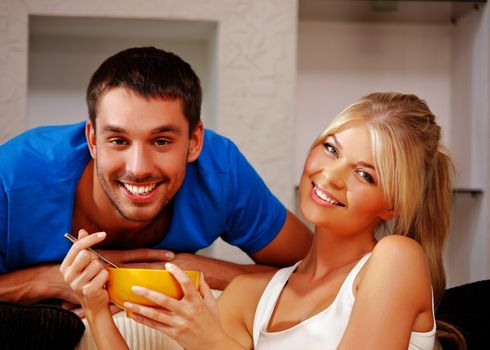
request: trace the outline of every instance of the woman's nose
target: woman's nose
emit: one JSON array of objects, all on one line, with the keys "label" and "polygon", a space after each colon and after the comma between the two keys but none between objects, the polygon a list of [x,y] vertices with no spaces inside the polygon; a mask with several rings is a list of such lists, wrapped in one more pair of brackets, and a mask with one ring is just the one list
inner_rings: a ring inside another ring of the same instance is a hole
[{"label": "woman's nose", "polygon": [[326,182],[331,186],[335,188],[342,188],[345,186],[345,182],[346,170],[344,165],[340,159],[330,164],[323,171],[323,175]]}]

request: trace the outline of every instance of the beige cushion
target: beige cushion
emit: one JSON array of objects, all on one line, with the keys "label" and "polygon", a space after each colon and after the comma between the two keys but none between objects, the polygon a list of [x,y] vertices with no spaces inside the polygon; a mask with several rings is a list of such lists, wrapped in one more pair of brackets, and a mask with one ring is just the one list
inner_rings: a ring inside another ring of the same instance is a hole
[{"label": "beige cushion", "polygon": [[[130,349],[145,350],[182,350],[183,348],[173,340],[162,333],[149,327],[144,326],[125,316],[125,312],[121,311],[113,316],[116,325],[125,339]],[[76,349],[77,350],[97,350],[96,346],[94,342],[86,319],[82,319],[86,327],[85,332]]]},{"label": "beige cushion", "polygon": [[[117,312],[113,317],[116,325],[125,339],[130,349],[145,350],[182,350],[183,348],[173,340],[162,333],[149,327],[144,326],[125,316],[125,311]],[[97,350],[96,346],[93,340],[88,323],[84,317],[83,321],[86,328],[82,338],[75,350]],[[218,298],[221,293],[219,290],[212,290],[214,297]]]}]

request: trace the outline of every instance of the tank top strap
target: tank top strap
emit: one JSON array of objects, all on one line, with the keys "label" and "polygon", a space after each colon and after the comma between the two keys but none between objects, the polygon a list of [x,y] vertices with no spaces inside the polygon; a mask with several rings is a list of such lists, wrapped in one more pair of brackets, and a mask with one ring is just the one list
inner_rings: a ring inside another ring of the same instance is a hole
[{"label": "tank top strap", "polygon": [[352,289],[354,281],[359,272],[365,264],[371,255],[371,251],[370,253],[365,254],[356,264],[351,270],[342,285],[340,290],[338,294],[341,295],[346,295],[345,292],[349,298],[354,298],[353,290]]},{"label": "tank top strap", "polygon": [[253,325],[253,336],[254,348],[256,345],[262,328],[267,326],[280,294],[281,293],[291,274],[294,272],[301,261],[298,261],[295,265],[285,268],[283,268],[277,271],[269,282],[261,297],[256,309]]}]

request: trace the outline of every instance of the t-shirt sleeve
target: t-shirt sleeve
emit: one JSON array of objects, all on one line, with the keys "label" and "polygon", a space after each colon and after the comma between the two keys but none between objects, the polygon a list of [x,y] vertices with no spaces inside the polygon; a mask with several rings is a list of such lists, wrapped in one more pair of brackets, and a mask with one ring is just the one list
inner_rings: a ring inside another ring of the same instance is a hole
[{"label": "t-shirt sleeve", "polygon": [[4,187],[0,180],[0,273],[5,273],[6,271],[5,265],[7,245],[7,216],[8,210],[7,203],[7,199]]},{"label": "t-shirt sleeve", "polygon": [[236,146],[232,145],[228,157],[229,163],[228,184],[224,184],[226,191],[227,204],[226,211],[226,226],[227,230],[221,237],[230,244],[240,247],[245,252],[250,254],[258,251],[270,243],[277,235],[285,223],[286,215],[286,207],[273,195],[264,182]]}]

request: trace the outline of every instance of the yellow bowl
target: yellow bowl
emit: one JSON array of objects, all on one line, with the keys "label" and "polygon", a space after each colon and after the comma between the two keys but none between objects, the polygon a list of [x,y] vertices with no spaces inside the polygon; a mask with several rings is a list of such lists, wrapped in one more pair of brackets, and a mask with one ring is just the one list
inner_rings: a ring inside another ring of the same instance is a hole
[{"label": "yellow bowl", "polygon": [[[180,285],[168,270],[130,268],[108,268],[109,276],[107,287],[108,292],[113,302],[122,309],[124,302],[128,301],[144,305],[153,306],[159,306],[149,300],[134,294],[131,289],[134,286],[140,286],[160,292],[173,298],[180,299],[184,296]],[[200,275],[200,271],[185,271],[193,283],[196,289],[199,288]]]}]

